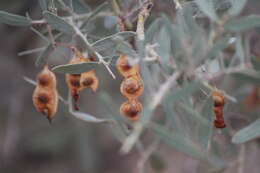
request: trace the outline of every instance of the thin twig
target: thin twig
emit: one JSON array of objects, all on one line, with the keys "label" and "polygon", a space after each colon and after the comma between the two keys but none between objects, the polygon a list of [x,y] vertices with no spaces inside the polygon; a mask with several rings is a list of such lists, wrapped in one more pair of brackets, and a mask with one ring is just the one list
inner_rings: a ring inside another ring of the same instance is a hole
[{"label": "thin twig", "polygon": [[182,9],[182,7],[179,1],[180,0],[173,0],[173,1],[175,4],[175,8],[178,9]]},{"label": "thin twig", "polygon": [[235,103],[237,102],[237,99],[229,95],[225,92],[216,88],[216,87],[211,86],[209,83],[205,82],[203,82],[203,84],[204,86],[212,91],[214,91],[218,90],[222,93],[224,94],[225,98],[226,98],[231,101]]},{"label": "thin twig", "polygon": [[138,16],[137,29],[136,31],[138,40],[140,41],[144,40],[145,35],[144,34],[144,26],[145,22],[149,15],[153,5],[154,4],[150,1],[146,1],[148,2],[145,2]]},{"label": "thin twig", "polygon": [[47,28],[50,39],[52,44],[53,48],[55,48],[55,41],[54,37],[52,33],[52,30],[49,24],[48,26],[47,24]]},{"label": "thin twig", "polygon": [[245,146],[246,145],[242,144],[240,149],[238,161],[238,173],[244,173],[245,161]]},{"label": "thin twig", "polygon": [[161,102],[161,101],[165,95],[174,84],[176,84],[176,80],[177,80],[181,73],[177,72],[175,73],[166,80],[166,82],[161,85],[157,93],[154,95],[150,105],[151,109],[154,110]]},{"label": "thin twig", "polygon": [[23,51],[18,53],[18,56],[22,56],[26,55],[40,52],[46,49],[46,47],[39,47],[41,48],[37,48],[30,50]]},{"label": "thin twig", "polygon": [[68,100],[69,113],[78,119],[82,120],[86,122],[95,123],[111,123],[115,124],[116,122],[112,119],[103,119],[97,118],[94,116],[87,113],[80,112],[78,111],[74,111],[73,109],[73,105],[71,97],[71,96],[69,93]]},{"label": "thin twig", "polygon": [[[73,16],[63,17],[61,18],[67,21],[69,21],[73,19],[76,20],[85,20],[91,16],[91,13],[89,13],[85,14],[77,15]],[[36,25],[47,24],[47,21],[45,19],[42,19],[38,20],[34,20],[30,23],[33,25]],[[113,13],[107,12],[100,12],[96,17],[114,16]]]},{"label": "thin twig", "polygon": [[76,26],[77,25],[72,25],[76,33],[76,35],[77,35],[82,39],[85,44],[89,54],[98,59],[100,64],[101,62],[106,68],[112,77],[113,79],[117,79],[116,78],[114,74],[110,68],[108,64],[98,52],[94,51],[92,47],[91,46],[91,45],[83,34]]},{"label": "thin twig", "polygon": [[138,172],[140,173],[144,173],[145,171],[145,165],[148,160],[149,160],[150,156],[154,153],[157,148],[158,150],[158,147],[160,143],[160,139],[158,138],[154,140],[152,144],[150,144],[150,145],[142,154],[141,159],[138,160],[138,162],[137,167],[139,171]]}]

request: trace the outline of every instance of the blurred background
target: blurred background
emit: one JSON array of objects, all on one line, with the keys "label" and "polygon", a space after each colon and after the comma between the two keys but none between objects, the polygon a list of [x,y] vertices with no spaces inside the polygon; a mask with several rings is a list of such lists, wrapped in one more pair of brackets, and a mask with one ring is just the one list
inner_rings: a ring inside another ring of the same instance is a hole
[{"label": "blurred background", "polygon": [[[32,172],[43,173],[67,173],[71,172],[78,173],[133,173],[137,172],[137,166],[140,161],[140,153],[134,150],[129,154],[125,155],[119,154],[120,144],[111,133],[109,125],[105,124],[92,124],[81,121],[70,115],[62,102],[59,103],[59,110],[51,126],[43,115],[37,112],[32,104],[32,93],[35,87],[23,80],[24,75],[35,80],[36,74],[42,69],[36,68],[34,64],[38,54],[18,56],[18,53],[29,49],[44,46],[43,42],[37,35],[27,28],[9,26],[0,24],[0,80],[0,93],[1,97],[0,108],[0,173],[28,173]],[[191,173],[200,172],[204,165],[199,161],[191,158],[164,145],[163,144],[160,148],[148,163],[148,172],[183,173]],[[16,14],[25,15],[27,11],[33,19],[40,19],[41,15],[40,8],[37,0],[0,0],[0,10],[4,10]],[[114,111],[118,113],[119,105],[125,100],[119,92],[120,83],[122,79],[113,67],[118,78],[114,82],[106,71],[97,71],[101,81],[99,91],[105,91],[112,97],[116,106]],[[107,118],[108,114],[107,107],[112,107],[99,101],[98,96],[88,91],[84,91],[80,100],[80,106],[82,110],[98,117]],[[260,167],[259,163],[260,157],[260,152],[259,145],[252,144],[248,149],[246,159],[245,170],[250,169],[249,173],[259,173]],[[163,11],[174,18],[175,13],[173,9],[169,4],[173,5],[172,1],[156,1],[154,6],[153,13],[159,14]],[[256,13],[260,11],[260,2],[251,0],[242,14]],[[65,87],[65,82],[64,75],[57,74],[59,91],[62,96],[67,97],[67,87]],[[70,57],[68,57],[65,49],[62,54],[56,53],[52,55],[54,64],[67,62]],[[93,8],[104,1],[98,0],[88,0],[89,5]],[[256,39],[251,46],[255,47],[255,51],[260,50],[260,41]],[[224,172],[235,172],[236,169],[232,165]],[[255,39],[260,35],[254,35]]]}]

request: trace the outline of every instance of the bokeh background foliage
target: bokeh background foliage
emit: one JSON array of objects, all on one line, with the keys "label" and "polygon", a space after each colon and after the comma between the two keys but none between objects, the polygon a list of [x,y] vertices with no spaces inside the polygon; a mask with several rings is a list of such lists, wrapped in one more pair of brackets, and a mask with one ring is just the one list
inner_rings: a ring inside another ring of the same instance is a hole
[{"label": "bokeh background foliage", "polygon": [[[1,118],[0,169],[4,172],[36,172],[60,172],[185,172],[259,172],[260,167],[258,163],[260,155],[259,145],[260,127],[258,89],[259,85],[260,55],[259,29],[260,25],[260,18],[259,14],[260,2],[253,0],[199,0],[189,1],[179,0],[151,1],[153,7],[144,25],[145,38],[141,41],[137,26],[139,13],[145,6],[145,2],[132,0],[83,1],[79,0],[28,0],[24,1],[10,0],[0,2],[0,32],[2,37],[0,49],[1,63]],[[134,124],[119,115],[119,107],[124,100],[119,90],[122,79],[115,67],[116,60],[121,53],[130,55],[133,63],[139,62],[145,86],[145,92],[141,98],[144,109],[139,121]],[[31,96],[34,86],[29,84],[47,61],[57,75],[59,94],[66,100],[59,103],[59,110],[51,126],[32,106]],[[101,85],[96,94],[84,90],[80,100],[81,112],[72,112],[67,103],[67,89],[64,78],[64,73],[78,73],[96,68]],[[214,86],[224,92],[226,97],[224,115],[227,126],[224,130],[215,129],[212,123],[214,119],[213,102],[210,96]],[[74,45],[83,50],[85,56],[93,53],[100,63],[85,63],[74,65],[66,65],[71,56],[71,51],[65,46],[55,46],[55,41],[64,45]],[[118,17],[126,17],[126,31],[120,31],[118,25]],[[252,96],[253,89],[258,91]]]}]

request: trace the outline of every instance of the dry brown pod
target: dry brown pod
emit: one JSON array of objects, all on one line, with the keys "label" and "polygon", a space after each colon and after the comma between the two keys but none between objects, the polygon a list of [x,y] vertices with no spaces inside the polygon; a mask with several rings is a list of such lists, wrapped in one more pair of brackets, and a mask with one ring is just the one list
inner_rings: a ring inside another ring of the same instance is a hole
[{"label": "dry brown pod", "polygon": [[98,78],[97,78],[95,70],[90,70],[92,71],[85,72],[81,74],[80,84],[81,88],[81,90],[87,88],[91,88],[93,92],[96,92],[97,88],[98,88],[99,82]]},{"label": "dry brown pod", "polygon": [[212,98],[214,102],[214,111],[216,120],[215,118],[214,122],[214,126],[217,128],[224,128],[226,127],[223,115],[223,109],[225,104],[225,100],[224,96],[221,92],[217,91],[213,91],[212,94]]},{"label": "dry brown pod", "polygon": [[132,121],[135,121],[139,119],[141,113],[143,108],[142,109],[142,105],[138,100],[134,99],[133,100],[129,100],[123,103],[120,108],[120,114],[128,118]]},{"label": "dry brown pod", "polygon": [[37,80],[36,78],[37,85],[42,87],[49,88],[56,88],[56,78],[55,74],[51,71],[49,69],[47,65],[46,66],[45,65],[43,69],[37,76]]},{"label": "dry brown pod", "polygon": [[[77,102],[79,98],[79,92],[81,87],[80,84],[81,74],[66,74],[66,82],[69,89],[74,102],[74,107],[77,111],[79,109],[77,105]],[[75,53],[75,55],[70,61],[68,64],[74,64],[82,62],[84,62],[84,60],[82,56],[81,56],[82,54]]]},{"label": "dry brown pod", "polygon": [[215,91],[212,93],[212,98],[214,102],[214,107],[223,107],[225,103],[224,98],[224,96],[221,92]]},{"label": "dry brown pod", "polygon": [[223,119],[218,119],[214,120],[214,126],[217,128],[225,128],[226,126],[226,125]]},{"label": "dry brown pod", "polygon": [[132,99],[137,98],[142,94],[144,89],[144,85],[142,80],[139,75],[137,76],[132,76],[124,79],[122,83],[121,82],[120,90],[123,95],[129,99]]},{"label": "dry brown pod", "polygon": [[136,76],[140,75],[140,72],[138,64],[137,64],[133,66],[130,65],[128,60],[128,56],[123,54],[121,55],[120,56],[117,61],[116,66],[121,75],[126,78],[132,76]]},{"label": "dry brown pod", "polygon": [[40,112],[47,116],[48,119],[51,123],[51,121],[56,113],[57,112],[58,102],[58,93],[56,88],[57,82],[56,83],[56,78],[53,72],[50,71],[46,65],[43,70],[38,74],[37,78],[36,82],[37,81],[36,87],[33,93],[33,103],[38,112]]}]

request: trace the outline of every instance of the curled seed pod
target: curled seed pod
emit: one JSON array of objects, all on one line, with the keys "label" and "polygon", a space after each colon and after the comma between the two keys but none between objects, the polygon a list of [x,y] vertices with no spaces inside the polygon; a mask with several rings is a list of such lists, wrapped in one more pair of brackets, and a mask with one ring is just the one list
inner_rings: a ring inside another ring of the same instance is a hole
[{"label": "curled seed pod", "polygon": [[128,60],[128,56],[126,55],[120,55],[120,56],[117,61],[116,66],[121,75],[124,77],[136,76],[140,74],[139,70],[139,66],[138,65],[132,66],[129,64]]},{"label": "curled seed pod", "polygon": [[125,78],[121,84],[120,89],[121,93],[126,97],[129,99],[137,98],[138,97],[142,94],[144,89],[144,85],[141,78],[136,76],[130,76],[132,77]]},{"label": "curled seed pod", "polygon": [[125,102],[121,105],[120,110],[120,114],[123,115],[133,121],[139,120],[138,119],[142,111],[142,105],[139,101],[135,100],[130,100]]},{"label": "curled seed pod", "polygon": [[43,71],[38,74],[37,78],[37,82],[36,87],[33,93],[33,103],[37,111],[42,113],[47,116],[48,119],[51,123],[51,121],[56,113],[57,112],[58,102],[58,93],[56,89],[56,78],[53,72],[50,71],[47,66],[45,67],[44,67]]},{"label": "curled seed pod", "polygon": [[80,82],[81,89],[87,88],[91,88],[94,93],[97,89],[99,84],[99,81],[96,75],[96,74],[95,70],[93,70],[86,72],[82,73],[81,77]]}]

